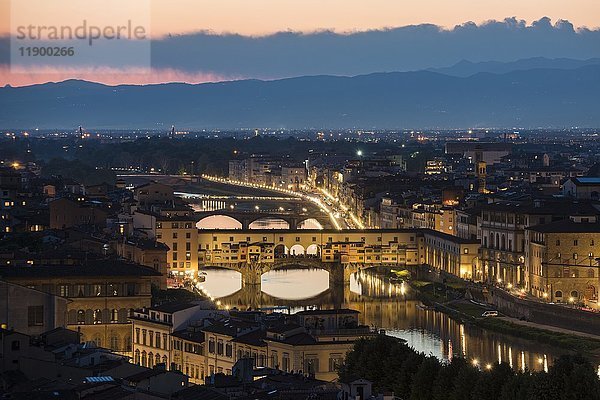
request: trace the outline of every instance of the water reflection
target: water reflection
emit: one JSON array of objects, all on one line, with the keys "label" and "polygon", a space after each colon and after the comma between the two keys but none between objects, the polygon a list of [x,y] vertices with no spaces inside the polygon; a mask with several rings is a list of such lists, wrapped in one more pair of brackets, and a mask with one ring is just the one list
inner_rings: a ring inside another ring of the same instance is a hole
[{"label": "water reflection", "polygon": [[342,287],[329,287],[328,272],[317,270],[301,270],[273,271],[263,275],[262,286],[241,286],[239,274],[228,271],[212,270],[207,272],[205,286],[212,295],[220,298],[223,306],[241,308],[265,308],[286,306],[291,313],[317,306],[324,308],[350,308],[360,311],[361,323],[382,329],[389,335],[403,339],[416,350],[433,355],[443,360],[451,360],[453,356],[462,356],[482,368],[497,362],[507,362],[513,369],[547,371],[553,359],[567,351],[519,338],[488,331],[456,321],[442,313],[424,308],[407,286],[392,283],[380,276],[366,272],[354,274],[349,285]]},{"label": "water reflection", "polygon": [[329,272],[319,269],[314,269],[304,270],[296,269],[294,270],[275,270],[264,274],[261,279],[261,290],[268,295],[277,298],[287,300],[299,300],[314,297],[323,293],[329,289]]}]

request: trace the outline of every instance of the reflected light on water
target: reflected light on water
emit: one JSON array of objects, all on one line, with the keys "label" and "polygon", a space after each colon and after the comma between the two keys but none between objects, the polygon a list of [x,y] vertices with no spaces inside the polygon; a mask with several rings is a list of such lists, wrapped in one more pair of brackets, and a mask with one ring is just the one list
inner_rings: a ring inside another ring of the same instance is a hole
[{"label": "reflected light on water", "polygon": [[204,271],[206,279],[202,284],[202,287],[206,289],[209,294],[216,298],[228,296],[238,291],[242,288],[241,276],[240,272],[223,269],[209,269]]},{"label": "reflected light on water", "polygon": [[362,271],[351,276],[350,285],[330,288],[328,274],[325,270],[313,270],[303,269],[272,271],[263,275],[260,286],[248,286],[242,288],[240,273],[215,269],[206,271],[206,280],[203,284],[207,291],[216,298],[221,298],[223,306],[243,308],[250,307],[289,307],[291,314],[316,305],[323,309],[340,308],[350,308],[360,312],[360,323],[385,330],[388,335],[403,339],[415,350],[435,356],[442,360],[451,360],[453,356],[461,356],[470,361],[478,359],[478,367],[485,369],[487,365],[502,362],[508,363],[513,369],[539,371],[547,371],[555,358],[567,352],[540,343],[502,334],[463,324],[437,311],[423,308],[419,300],[414,299],[414,293],[408,285],[392,284],[388,279],[369,272]]},{"label": "reflected light on water", "polygon": [[275,270],[264,274],[261,279],[261,288],[264,293],[277,298],[287,300],[294,300],[305,299],[315,297],[324,292],[329,288],[329,272],[319,269],[310,269],[308,270]]}]

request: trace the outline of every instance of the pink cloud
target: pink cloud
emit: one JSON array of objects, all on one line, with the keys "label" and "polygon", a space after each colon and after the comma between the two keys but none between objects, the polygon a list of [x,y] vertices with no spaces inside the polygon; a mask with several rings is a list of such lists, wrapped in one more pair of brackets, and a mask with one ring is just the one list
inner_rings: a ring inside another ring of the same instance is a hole
[{"label": "pink cloud", "polygon": [[161,69],[143,69],[135,68],[117,69],[106,67],[76,69],[49,67],[37,67],[33,69],[12,69],[8,66],[0,66],[0,86],[8,85],[15,86],[24,86],[49,82],[58,82],[70,79],[78,79],[110,85],[131,84],[140,85],[172,82],[199,83],[227,81],[243,78],[241,77],[228,77],[208,72],[187,72],[171,68]]}]

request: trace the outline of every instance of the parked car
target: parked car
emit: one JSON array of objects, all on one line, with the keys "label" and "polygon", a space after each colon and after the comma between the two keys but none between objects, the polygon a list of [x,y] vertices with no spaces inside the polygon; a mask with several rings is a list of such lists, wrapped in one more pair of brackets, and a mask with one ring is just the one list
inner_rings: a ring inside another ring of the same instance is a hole
[{"label": "parked car", "polygon": [[498,312],[498,311],[493,310],[490,310],[483,312],[482,317],[497,317],[499,315]]}]

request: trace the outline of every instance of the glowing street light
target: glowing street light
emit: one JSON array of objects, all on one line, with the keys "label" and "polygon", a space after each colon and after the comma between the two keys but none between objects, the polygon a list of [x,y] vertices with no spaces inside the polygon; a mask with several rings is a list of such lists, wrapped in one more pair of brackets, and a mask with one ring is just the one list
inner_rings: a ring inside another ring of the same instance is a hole
[{"label": "glowing street light", "polygon": [[358,150],[356,154],[357,154],[357,156],[361,157],[363,154],[362,150]]}]

